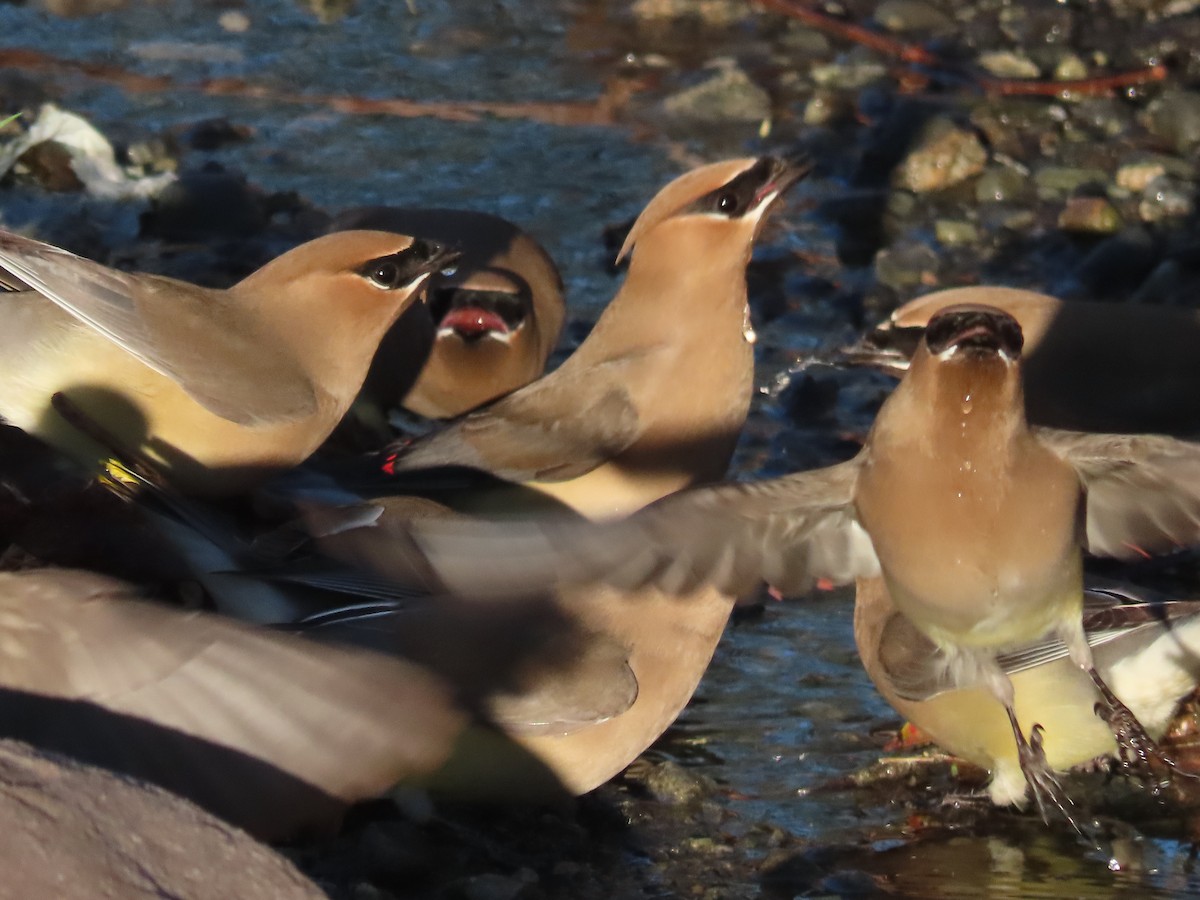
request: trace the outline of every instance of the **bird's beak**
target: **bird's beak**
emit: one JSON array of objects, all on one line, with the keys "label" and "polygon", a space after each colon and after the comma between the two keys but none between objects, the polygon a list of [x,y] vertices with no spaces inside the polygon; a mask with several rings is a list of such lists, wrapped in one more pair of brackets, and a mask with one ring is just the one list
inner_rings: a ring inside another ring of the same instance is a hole
[{"label": "bird's beak", "polygon": [[772,175],[755,194],[754,203],[773,202],[785,193],[790,187],[810,173],[813,167],[812,159],[802,154],[795,154],[787,156],[774,158]]}]

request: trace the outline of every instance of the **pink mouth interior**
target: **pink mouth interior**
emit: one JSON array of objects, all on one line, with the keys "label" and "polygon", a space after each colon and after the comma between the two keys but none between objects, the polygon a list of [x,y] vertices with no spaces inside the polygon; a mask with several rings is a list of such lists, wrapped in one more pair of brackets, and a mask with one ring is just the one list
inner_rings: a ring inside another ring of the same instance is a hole
[{"label": "pink mouth interior", "polygon": [[503,318],[494,312],[476,307],[458,307],[449,311],[439,324],[440,329],[451,328],[461,335],[466,336],[475,336],[490,332],[496,332],[502,334],[507,334],[509,329]]},{"label": "pink mouth interior", "polygon": [[969,338],[980,336],[989,336],[993,333],[986,326],[980,325],[976,325],[965,329],[954,337],[953,344],[958,345]]}]

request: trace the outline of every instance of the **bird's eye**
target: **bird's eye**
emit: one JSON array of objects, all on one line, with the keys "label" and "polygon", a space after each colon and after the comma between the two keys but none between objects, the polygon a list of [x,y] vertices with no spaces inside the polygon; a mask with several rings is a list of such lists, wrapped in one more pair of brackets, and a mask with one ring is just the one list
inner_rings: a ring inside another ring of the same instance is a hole
[{"label": "bird's eye", "polygon": [[717,195],[715,202],[715,207],[717,211],[727,216],[731,216],[737,213],[740,204],[737,195],[731,192],[723,192]]},{"label": "bird's eye", "polygon": [[400,285],[402,276],[401,267],[393,261],[384,261],[374,264],[367,274],[368,279],[381,288],[392,291]]}]

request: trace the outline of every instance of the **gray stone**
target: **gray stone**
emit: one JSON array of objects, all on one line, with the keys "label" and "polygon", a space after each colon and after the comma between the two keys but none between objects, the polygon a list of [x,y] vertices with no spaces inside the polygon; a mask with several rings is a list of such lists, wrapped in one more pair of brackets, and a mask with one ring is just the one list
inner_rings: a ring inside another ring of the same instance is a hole
[{"label": "gray stone", "polygon": [[1058,225],[1062,230],[1075,233],[1108,234],[1114,233],[1120,229],[1122,223],[1118,210],[1104,197],[1073,197],[1068,200],[1058,218]]},{"label": "gray stone", "polygon": [[771,112],[770,98],[765,90],[753,82],[745,72],[734,65],[723,68],[701,83],[677,93],[664,101],[664,109],[673,116],[701,121],[747,121],[758,122],[769,117]]},{"label": "gray stone", "polygon": [[1168,144],[1176,153],[1187,154],[1200,145],[1200,94],[1172,88],[1150,104],[1143,115],[1143,122],[1150,132]]},{"label": "gray stone", "polygon": [[907,244],[881,250],[876,256],[874,264],[876,279],[882,284],[899,292],[907,291],[920,286],[931,286],[937,284],[938,257],[932,249],[923,244]]},{"label": "gray stone", "polygon": [[935,118],[924,126],[913,148],[893,174],[892,185],[919,193],[938,191],[959,183],[983,171],[987,160],[987,153],[974,130],[963,128],[946,118]]},{"label": "gray stone", "polygon": [[7,897],[89,900],[99,897],[172,897],[190,900],[255,900],[315,900],[326,896],[288,861],[240,831],[168,792],[64,759],[43,754],[21,743],[0,740],[0,826],[5,838],[0,843],[0,895]]},{"label": "gray stone", "polygon": [[1034,79],[1040,76],[1040,70],[1036,64],[1027,57],[1007,50],[983,52],[977,59],[978,64],[991,75],[1001,78],[1026,79]]},{"label": "gray stone", "polygon": [[993,166],[986,170],[975,183],[975,196],[978,203],[1007,202],[1025,202],[1032,199],[1035,194],[1029,177],[1008,166]]},{"label": "gray stone", "polygon": [[875,8],[874,19],[882,28],[895,33],[919,32],[930,32],[939,33],[948,31],[956,27],[953,19],[942,10],[923,0],[884,0]]}]

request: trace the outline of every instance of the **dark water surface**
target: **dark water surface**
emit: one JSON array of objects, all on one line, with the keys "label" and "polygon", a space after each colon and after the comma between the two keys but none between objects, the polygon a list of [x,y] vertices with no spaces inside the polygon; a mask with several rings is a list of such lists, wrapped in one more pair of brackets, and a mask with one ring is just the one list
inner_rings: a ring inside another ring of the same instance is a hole
[{"label": "dark water surface", "polygon": [[[327,25],[299,2],[264,0],[248,6],[162,0],[75,19],[48,15],[39,4],[0,3],[0,44],[145,75],[169,76],[174,86],[142,91],[67,70],[31,74],[60,105],[85,116],[118,141],[139,141],[218,116],[254,128],[253,140],[210,152],[188,150],[182,163],[189,170],[214,159],[269,191],[294,191],[326,210],[367,203],[464,206],[498,213],[520,222],[544,242],[565,273],[573,318],[589,323],[616,287],[601,240],[602,228],[632,218],[661,185],[687,164],[789,144],[802,130],[793,105],[764,142],[758,121],[695,122],[664,113],[663,99],[704,78],[713,61],[736,60],[768,82],[787,111],[789,89],[779,47],[804,41],[751,17],[723,25],[638,25],[623,7],[593,2],[450,3],[362,1]],[[773,822],[812,849],[771,861],[769,878],[748,866],[743,881],[717,887],[716,896],[862,895],[881,891],[920,896],[1101,897],[1200,894],[1180,826],[1168,821],[1140,831],[1116,821],[1110,826],[1128,870],[1115,874],[1057,823],[1049,830],[1031,816],[985,813],[966,817],[936,801],[952,785],[941,768],[927,789],[918,775],[882,789],[851,788],[846,779],[883,756],[881,732],[900,723],[870,686],[854,652],[850,622],[852,594],[840,591],[782,604],[769,602],[763,616],[733,626],[696,700],[657,751],[717,780],[735,825],[722,825],[737,851],[738,830]],[[870,268],[811,274],[796,259],[831,256],[839,231],[813,209],[848,189],[837,178],[823,177],[803,186],[761,248],[752,294],[760,320],[760,401],[736,468],[744,477],[832,462],[849,454],[888,384],[878,376],[816,369],[780,394],[776,380],[803,354],[827,352],[852,338],[865,316],[860,285],[871,280]],[[593,101],[618,79],[636,80],[640,88],[612,124],[559,124],[484,116],[471,122],[337,112],[318,95],[446,101],[579,103]],[[12,193],[0,197],[0,219],[15,227],[70,208],[78,199]],[[194,87],[214,78],[235,78],[268,89],[276,98],[207,95]],[[250,22],[244,34],[225,31],[219,17],[242,12]],[[283,94],[308,94],[313,102],[279,102]]]}]

